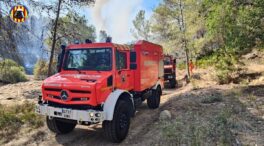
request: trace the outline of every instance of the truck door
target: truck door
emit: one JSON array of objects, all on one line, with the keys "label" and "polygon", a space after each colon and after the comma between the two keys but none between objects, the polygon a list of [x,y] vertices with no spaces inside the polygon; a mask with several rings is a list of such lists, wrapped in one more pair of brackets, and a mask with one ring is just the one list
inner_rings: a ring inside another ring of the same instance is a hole
[{"label": "truck door", "polygon": [[129,63],[128,61],[129,51],[124,51],[116,50],[116,72],[115,87],[119,89],[127,90],[131,90],[133,87],[130,79],[132,76],[131,72],[129,71],[128,64]]}]

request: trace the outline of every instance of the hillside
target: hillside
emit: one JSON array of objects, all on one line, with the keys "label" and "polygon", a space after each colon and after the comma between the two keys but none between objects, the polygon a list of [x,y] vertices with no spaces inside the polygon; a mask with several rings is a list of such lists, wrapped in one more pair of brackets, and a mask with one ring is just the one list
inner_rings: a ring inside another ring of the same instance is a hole
[{"label": "hillside", "polygon": [[[203,69],[195,69],[191,82],[187,85],[181,80],[184,75],[184,71],[178,71],[178,78],[180,87],[176,89],[166,89],[163,94],[160,108],[155,110],[148,110],[146,103],[141,106],[132,121],[128,137],[119,145],[136,145],[140,146],[145,145],[209,145],[264,145],[264,59],[264,55],[259,52],[253,52],[243,57],[244,66],[238,77],[237,83],[233,83],[224,85],[219,85],[214,81],[215,75],[213,68]],[[64,135],[55,135],[49,131],[45,125],[40,124],[35,128],[27,124],[21,124],[21,127],[16,131],[12,137],[3,137],[0,141],[1,145],[73,145],[115,145],[103,139],[103,132],[100,125],[94,125],[87,127],[83,126],[79,126],[71,133]],[[41,82],[37,81],[29,81],[29,82],[5,85],[0,87],[0,104],[11,107],[19,103],[23,105],[25,101],[36,102],[37,98],[40,93]],[[160,114],[163,110],[167,110],[171,112],[172,117],[165,120],[159,120]],[[44,121],[44,119],[37,117],[39,119]],[[1,130],[0,134],[5,133]]]}]

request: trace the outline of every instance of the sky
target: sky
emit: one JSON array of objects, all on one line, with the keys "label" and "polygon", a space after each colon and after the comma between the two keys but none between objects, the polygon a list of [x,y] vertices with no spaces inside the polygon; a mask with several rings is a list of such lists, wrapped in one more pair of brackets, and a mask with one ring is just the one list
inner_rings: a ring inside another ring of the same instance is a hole
[{"label": "sky", "polygon": [[132,35],[130,30],[134,27],[132,22],[139,10],[145,10],[146,12],[146,17],[148,18],[152,15],[152,10],[158,5],[161,0],[96,0],[95,6],[94,7],[86,8],[82,8],[83,10],[81,13],[85,15],[90,23],[94,25],[96,27],[97,33],[98,34],[100,30],[104,30],[113,38],[113,42],[118,43],[126,43],[135,40]]}]

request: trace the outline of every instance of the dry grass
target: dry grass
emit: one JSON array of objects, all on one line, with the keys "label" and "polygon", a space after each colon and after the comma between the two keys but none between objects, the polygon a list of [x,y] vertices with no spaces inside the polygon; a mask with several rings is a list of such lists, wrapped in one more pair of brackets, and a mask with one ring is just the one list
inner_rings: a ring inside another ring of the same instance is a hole
[{"label": "dry grass", "polygon": [[[214,89],[210,88],[204,89],[194,90],[188,93],[182,95],[169,102],[165,107],[172,112],[173,119],[169,121],[161,121],[157,124],[161,132],[160,140],[158,139],[160,145],[188,145],[192,146],[215,145],[255,145],[255,144],[259,145],[264,143],[262,138],[264,135],[264,120],[257,115],[252,114],[248,107],[247,103],[257,101],[256,96],[249,93],[248,88],[239,87],[239,89]],[[242,103],[240,99],[243,94],[248,102]],[[248,94],[243,93],[246,89]],[[255,88],[249,90],[257,90]]]},{"label": "dry grass", "polygon": [[0,105],[0,143],[5,143],[15,138],[16,134],[19,132],[22,127],[28,127],[32,129],[35,129],[43,126],[44,125],[43,118],[35,114],[34,110],[35,108],[35,104],[27,102],[23,103],[25,104],[10,106],[6,106]]}]

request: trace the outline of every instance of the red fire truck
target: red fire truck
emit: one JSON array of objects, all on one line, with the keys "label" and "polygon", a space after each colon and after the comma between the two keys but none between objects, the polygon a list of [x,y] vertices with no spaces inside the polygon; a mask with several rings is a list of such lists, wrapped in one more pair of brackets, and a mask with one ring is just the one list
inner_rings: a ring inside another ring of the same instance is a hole
[{"label": "red fire truck", "polygon": [[167,55],[165,55],[164,58],[164,81],[169,81],[170,86],[171,88],[175,88],[177,84],[176,77],[176,59],[173,58],[173,56]]},{"label": "red fire truck", "polygon": [[150,109],[154,109],[159,107],[161,94],[162,96],[164,70],[163,67],[163,51],[161,46],[145,41],[139,41],[130,48],[127,46],[115,44],[110,42],[104,43],[93,43],[87,40],[85,44],[74,44],[67,47],[62,47],[62,52],[59,57],[58,64],[58,73],[44,80],[42,87],[42,95],[36,108],[36,112],[46,116],[47,125],[50,130],[58,134],[62,134],[70,132],[74,129],[77,124],[88,125],[102,122],[102,125],[106,138],[113,142],[120,142],[125,139],[128,133],[130,123],[130,119],[135,113],[136,107],[141,104],[144,100],[147,100],[147,104]]}]

